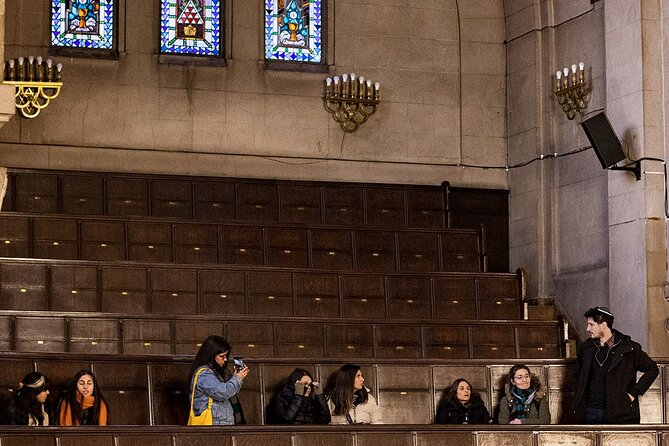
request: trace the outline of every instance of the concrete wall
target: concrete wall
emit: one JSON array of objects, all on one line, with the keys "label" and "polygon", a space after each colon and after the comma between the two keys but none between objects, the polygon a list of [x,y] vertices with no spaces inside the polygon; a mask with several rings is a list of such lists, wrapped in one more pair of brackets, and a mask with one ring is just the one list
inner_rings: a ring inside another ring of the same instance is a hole
[{"label": "concrete wall", "polygon": [[[0,132],[0,165],[47,168],[174,173],[251,177],[437,184],[446,179],[455,185],[507,187],[506,172],[449,167],[442,164],[475,163],[504,166],[506,162],[504,13],[501,1],[431,0],[415,3],[381,0],[361,3],[353,0],[328,0],[330,75],[353,72],[381,83],[381,104],[377,113],[354,134],[345,134],[324,109],[320,97],[325,74],[264,70],[263,65],[262,1],[229,0],[228,62],[226,67],[161,64],[157,62],[159,1],[121,0],[119,60],[58,58],[64,65],[62,94],[37,120],[12,119]],[[6,0],[6,57],[48,55],[49,5],[43,0]]]}]

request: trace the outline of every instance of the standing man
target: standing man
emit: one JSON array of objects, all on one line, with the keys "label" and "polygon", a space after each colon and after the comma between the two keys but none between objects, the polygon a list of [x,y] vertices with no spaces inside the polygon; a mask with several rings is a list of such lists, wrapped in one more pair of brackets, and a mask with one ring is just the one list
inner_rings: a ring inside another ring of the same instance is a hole
[{"label": "standing man", "polygon": [[[584,315],[587,319],[587,331],[591,337],[579,347],[577,358],[578,381],[575,398],[575,413],[577,422],[589,424],[611,424],[640,423],[640,415],[638,398],[645,393],[659,374],[657,364],[628,336],[612,328],[614,317],[607,307],[595,307],[587,310]],[[637,372],[644,373],[637,383],[636,379]]]}]

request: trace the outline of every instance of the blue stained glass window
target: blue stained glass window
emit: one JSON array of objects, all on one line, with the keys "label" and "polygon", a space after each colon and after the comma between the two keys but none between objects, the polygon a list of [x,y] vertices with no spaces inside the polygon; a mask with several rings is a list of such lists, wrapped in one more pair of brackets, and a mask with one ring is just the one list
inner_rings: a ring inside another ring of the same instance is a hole
[{"label": "blue stained glass window", "polygon": [[221,56],[222,10],[223,0],[161,0],[161,20],[160,25],[161,53],[189,55],[212,56]]},{"label": "blue stained glass window", "polygon": [[322,63],[322,0],[264,0],[265,4],[265,60],[315,63]]},{"label": "blue stained glass window", "polygon": [[51,31],[51,44],[55,47],[59,47],[112,50],[114,46],[114,28],[115,0],[52,0]]}]

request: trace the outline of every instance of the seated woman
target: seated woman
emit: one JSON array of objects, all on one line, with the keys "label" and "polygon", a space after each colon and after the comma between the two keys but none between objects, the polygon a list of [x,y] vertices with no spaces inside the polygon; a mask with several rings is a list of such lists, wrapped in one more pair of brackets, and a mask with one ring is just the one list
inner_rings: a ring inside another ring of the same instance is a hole
[{"label": "seated woman", "polygon": [[373,396],[364,385],[364,378],[358,365],[348,364],[341,367],[336,373],[327,393],[328,403],[331,414],[331,424],[382,424],[382,417],[378,406]]},{"label": "seated woman", "polygon": [[90,370],[81,370],[75,374],[62,396],[61,396],[57,411],[59,419],[59,425],[64,426],[97,425],[102,426],[106,426],[108,421],[108,411],[106,402],[98,385],[95,375]]},{"label": "seated woman", "polygon": [[512,367],[506,379],[505,389],[505,393],[500,402],[500,407],[498,419],[499,424],[550,424],[550,418],[549,405],[545,398],[545,392],[541,387],[538,377],[530,372],[530,370],[525,364],[517,364]]},{"label": "seated woman", "polygon": [[470,384],[465,378],[459,378],[454,381],[450,387],[444,394],[441,401],[438,406],[435,421],[438,424],[486,424],[491,421],[489,413],[485,406],[483,401],[478,393],[474,393]]},{"label": "seated woman", "polygon": [[49,394],[47,377],[39,372],[34,372],[25,376],[20,383],[18,387],[2,408],[2,412],[0,416],[0,424],[7,425],[40,426],[49,426],[49,417],[47,409],[45,407],[45,403]]},{"label": "seated woman", "polygon": [[239,392],[244,378],[249,374],[248,366],[238,369],[231,377],[226,368],[232,346],[221,336],[212,335],[205,340],[197,353],[191,368],[189,380],[192,398],[191,402],[194,415],[199,416],[209,407],[211,398],[212,425],[226,425],[245,424],[241,407],[236,396]]},{"label": "seated woman", "polygon": [[312,376],[306,369],[296,368],[289,376],[283,387],[272,403],[267,417],[271,423],[288,424],[329,424],[331,420],[330,412],[321,386],[318,382],[314,382]]}]

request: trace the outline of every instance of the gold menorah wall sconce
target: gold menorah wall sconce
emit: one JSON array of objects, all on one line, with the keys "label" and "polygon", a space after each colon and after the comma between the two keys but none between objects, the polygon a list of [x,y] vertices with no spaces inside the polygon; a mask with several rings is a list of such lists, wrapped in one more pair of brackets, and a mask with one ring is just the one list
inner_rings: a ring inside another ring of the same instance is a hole
[{"label": "gold menorah wall sconce", "polygon": [[26,58],[22,57],[4,62],[4,84],[16,86],[15,105],[22,117],[29,118],[35,118],[41,111],[49,105],[50,101],[58,97],[62,86],[61,77],[62,63],[54,64],[50,58],[45,61],[40,57],[30,56]]},{"label": "gold menorah wall sconce", "polygon": [[380,83],[367,80],[361,76],[357,79],[355,73],[325,79],[323,100],[325,108],[340,125],[344,132],[351,133],[355,131],[375,113],[379,102],[379,95]]},{"label": "gold menorah wall sconce", "polygon": [[582,117],[587,109],[587,95],[590,91],[589,87],[586,83],[584,73],[585,64],[581,61],[578,65],[574,64],[571,67],[571,75],[568,67],[564,67],[563,70],[557,70],[556,75],[557,81],[555,90],[555,94],[558,98],[558,102],[569,120],[573,120],[578,112]]}]

